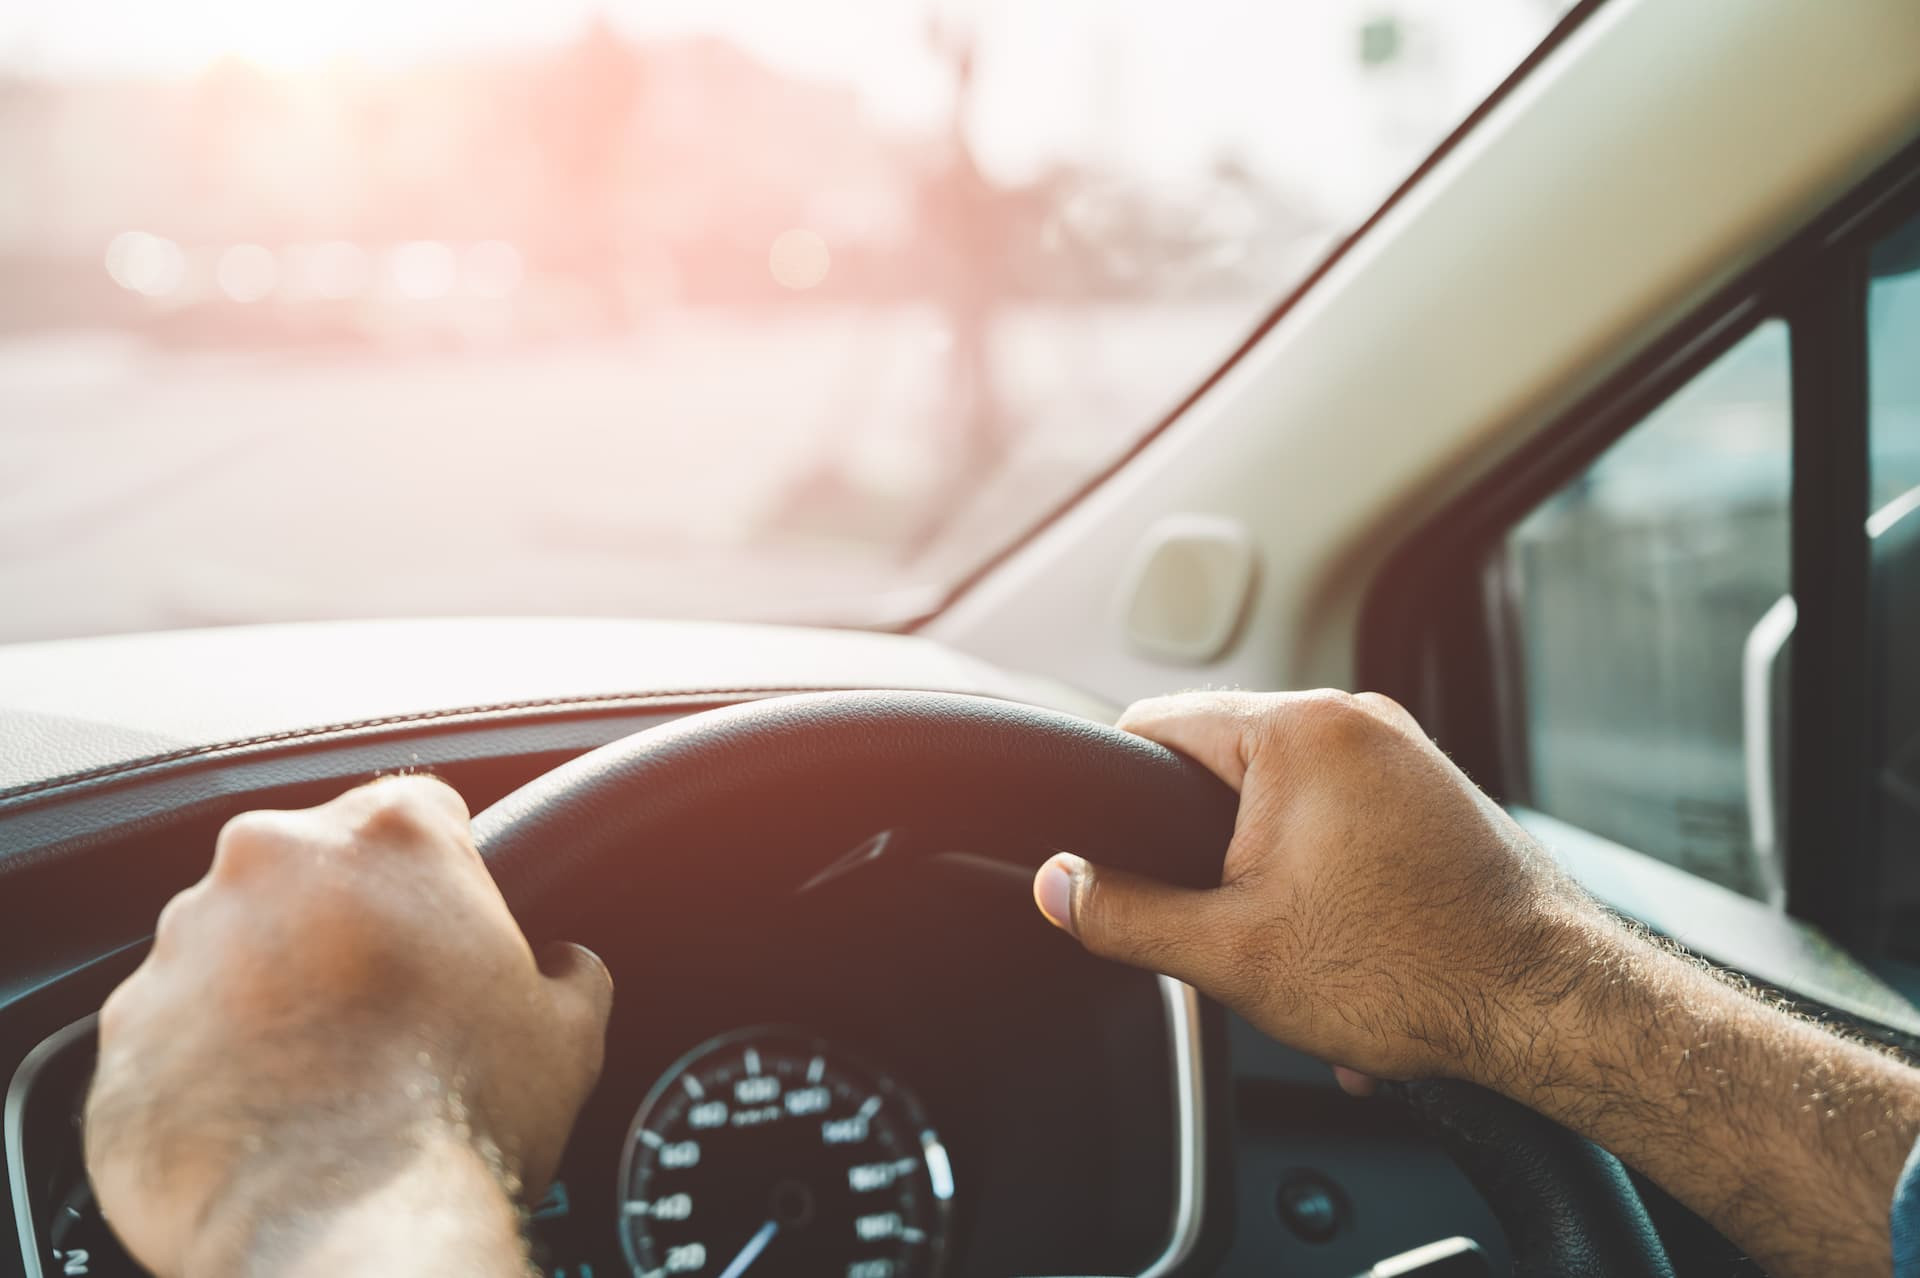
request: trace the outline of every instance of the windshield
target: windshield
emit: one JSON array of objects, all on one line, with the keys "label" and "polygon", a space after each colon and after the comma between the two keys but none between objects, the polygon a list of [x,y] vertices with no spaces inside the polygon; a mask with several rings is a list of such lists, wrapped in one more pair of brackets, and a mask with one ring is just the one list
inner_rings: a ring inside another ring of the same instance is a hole
[{"label": "windshield", "polygon": [[456,614],[678,616],[882,624],[921,613],[1123,453],[1225,360],[1292,286],[1524,57],[1566,7],[1562,0],[796,2],[701,0],[508,3],[12,0],[0,15],[0,641],[269,620]]}]

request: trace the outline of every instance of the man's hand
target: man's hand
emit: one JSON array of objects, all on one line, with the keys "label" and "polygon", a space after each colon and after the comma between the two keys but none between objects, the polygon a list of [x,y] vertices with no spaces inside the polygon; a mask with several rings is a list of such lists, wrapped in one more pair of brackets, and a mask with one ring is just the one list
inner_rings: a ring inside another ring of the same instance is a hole
[{"label": "man's hand", "polygon": [[1920,1131],[1920,1070],[1767,1005],[1620,924],[1572,885],[1514,823],[1461,774],[1400,707],[1384,697],[1325,692],[1300,694],[1201,693],[1149,701],[1130,708],[1120,726],[1189,753],[1242,793],[1239,815],[1219,889],[1188,891],[1056,856],[1034,880],[1040,910],[1096,953],[1172,974],[1221,1000],[1279,1040],[1340,1066],[1348,1090],[1367,1090],[1362,1075],[1459,1077],[1500,1091],[1614,1151],[1744,1247],[1776,1278],[1889,1272],[1889,1209],[1900,1170]]},{"label": "man's hand", "polygon": [[1365,1091],[1365,1075],[1399,1078],[1446,1076],[1480,1079],[1518,1068],[1527,1045],[1507,1038],[1563,993],[1568,960],[1584,961],[1597,913],[1500,809],[1474,788],[1396,703],[1378,695],[1202,693],[1141,702],[1125,714],[1119,726],[1192,755],[1243,795],[1219,890],[1198,892],[1094,867],[1074,857],[1055,857],[1035,881],[1040,908],[1094,953],[1166,972],[1211,993],[1276,1038],[1342,1067],[1342,1085]]},{"label": "man's hand", "polygon": [[446,1272],[523,1273],[512,1197],[545,1188],[578,1110],[600,1070],[612,985],[603,964],[581,947],[558,947],[538,963],[471,843],[466,806],[449,786],[417,776],[376,782],[312,810],[246,813],[221,831],[210,872],[163,911],[149,956],[102,1007],[98,1066],[86,1113],[86,1160],[103,1211],[133,1255],[156,1274],[346,1273],[372,1260]]}]

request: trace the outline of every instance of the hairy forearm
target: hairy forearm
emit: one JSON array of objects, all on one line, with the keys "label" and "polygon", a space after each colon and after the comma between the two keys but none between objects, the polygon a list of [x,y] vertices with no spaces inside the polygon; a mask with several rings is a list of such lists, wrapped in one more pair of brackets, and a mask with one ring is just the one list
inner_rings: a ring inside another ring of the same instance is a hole
[{"label": "hairy forearm", "polygon": [[1573,924],[1530,1024],[1515,1024],[1500,1067],[1484,1080],[1615,1152],[1714,1224],[1779,1278],[1818,1274],[1890,1272],[1888,1208],[1901,1167],[1920,1130],[1920,1073],[1870,1046],[1846,1040],[1731,986],[1710,971],[1600,918]]},{"label": "hairy forearm", "polygon": [[353,1168],[327,1169],[325,1152],[298,1156],[267,1170],[219,1211],[188,1258],[187,1278],[244,1278],[268,1274],[280,1278],[382,1278],[423,1273],[461,1273],[483,1278],[528,1278],[530,1270],[516,1211],[497,1171],[467,1142],[435,1136],[427,1139],[376,1182],[341,1188],[341,1174],[354,1179]]}]

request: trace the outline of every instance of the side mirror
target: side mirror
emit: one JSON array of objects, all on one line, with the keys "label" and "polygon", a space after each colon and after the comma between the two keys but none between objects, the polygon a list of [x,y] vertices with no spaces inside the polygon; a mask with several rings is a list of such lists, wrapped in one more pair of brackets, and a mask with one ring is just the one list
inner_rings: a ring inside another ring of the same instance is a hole
[{"label": "side mirror", "polygon": [[[1920,822],[1920,664],[1910,655],[1920,651],[1920,488],[1912,489],[1875,511],[1865,523],[1870,545],[1870,640],[1874,656],[1875,695],[1881,740],[1877,789],[1889,820]],[[1748,813],[1752,842],[1770,905],[1784,905],[1787,816],[1788,678],[1798,609],[1792,596],[1780,596],[1749,632],[1743,649],[1742,688],[1743,741]]]},{"label": "side mirror", "polygon": [[1767,903],[1779,909],[1785,906],[1788,701],[1792,639],[1797,620],[1795,599],[1783,594],[1749,631],[1742,651],[1742,733],[1749,828],[1754,857]]},{"label": "side mirror", "polygon": [[1883,849],[1912,848],[1920,837],[1920,658],[1920,490],[1918,486],[1878,509],[1866,524],[1871,546],[1869,631],[1877,733],[1876,788],[1882,806],[1881,837]]}]

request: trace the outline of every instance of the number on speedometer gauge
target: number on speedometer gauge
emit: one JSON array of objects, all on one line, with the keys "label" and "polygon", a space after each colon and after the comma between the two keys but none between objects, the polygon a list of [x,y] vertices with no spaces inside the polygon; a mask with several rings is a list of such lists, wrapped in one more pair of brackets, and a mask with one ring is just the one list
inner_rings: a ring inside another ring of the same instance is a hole
[{"label": "number on speedometer gauge", "polygon": [[947,1155],[917,1102],[904,1088],[815,1037],[787,1028],[755,1028],[714,1038],[682,1058],[650,1090],[634,1119],[622,1157],[620,1192],[622,1244],[638,1278],[696,1275],[730,1278],[802,1275],[842,1278],[935,1278],[939,1270],[953,1185]]}]

